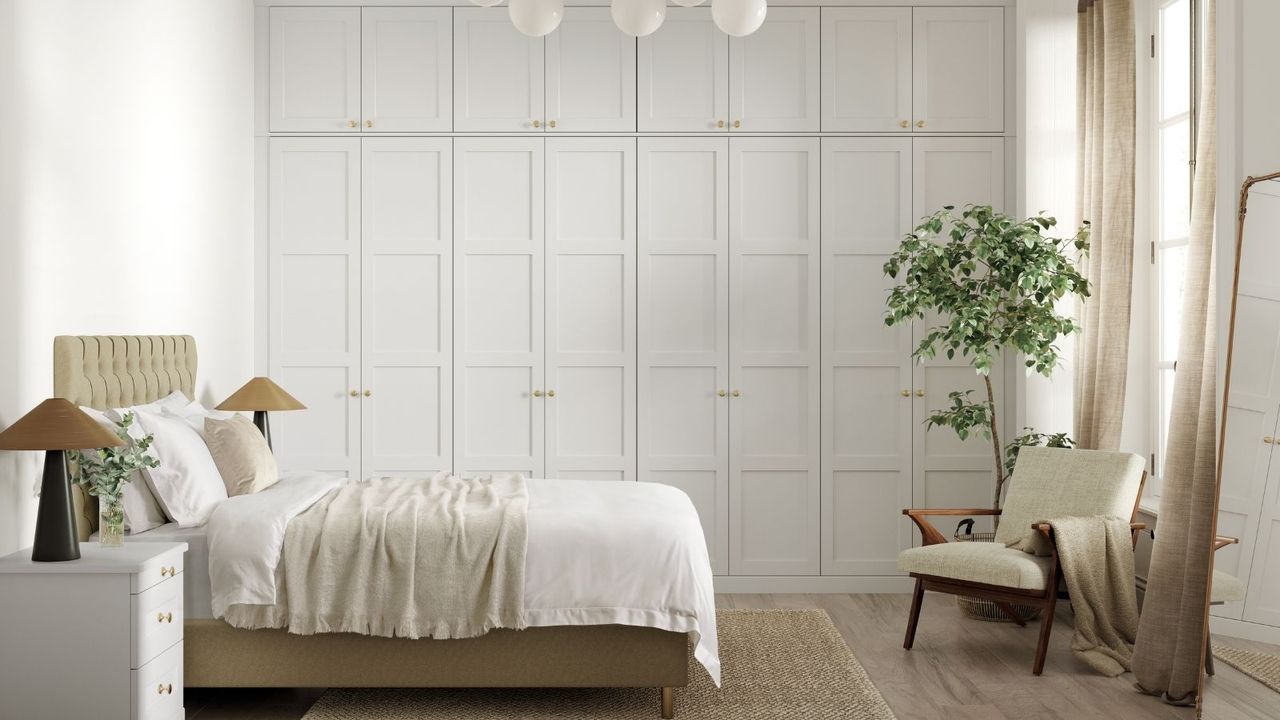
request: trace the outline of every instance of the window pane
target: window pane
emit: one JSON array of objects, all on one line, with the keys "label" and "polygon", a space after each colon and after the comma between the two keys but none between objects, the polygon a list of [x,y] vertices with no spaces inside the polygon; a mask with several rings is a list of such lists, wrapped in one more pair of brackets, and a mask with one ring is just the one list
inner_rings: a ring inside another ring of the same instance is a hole
[{"label": "window pane", "polygon": [[1190,80],[1190,0],[1176,0],[1160,9],[1160,29],[1158,34],[1161,72],[1160,85],[1160,119],[1166,119],[1189,110]]},{"label": "window pane", "polygon": [[1162,477],[1165,473],[1164,461],[1166,454],[1169,421],[1173,399],[1174,371],[1166,368],[1161,370],[1159,375],[1160,415],[1158,419],[1160,431],[1158,441],[1157,455],[1159,465],[1157,469]]},{"label": "window pane", "polygon": [[1160,276],[1160,305],[1158,312],[1160,319],[1160,361],[1175,361],[1177,357],[1182,311],[1182,298],[1186,272],[1187,246],[1162,249],[1159,256]]},{"label": "window pane", "polygon": [[1160,225],[1160,240],[1168,240],[1188,237],[1189,232],[1189,122],[1185,119],[1160,130]]}]

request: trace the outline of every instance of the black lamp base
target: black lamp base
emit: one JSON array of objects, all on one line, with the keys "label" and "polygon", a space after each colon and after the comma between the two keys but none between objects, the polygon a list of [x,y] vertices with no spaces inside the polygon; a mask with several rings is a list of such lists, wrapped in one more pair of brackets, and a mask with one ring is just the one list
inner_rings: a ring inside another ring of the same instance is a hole
[{"label": "black lamp base", "polygon": [[69,477],[67,473],[64,450],[51,450],[46,452],[45,463],[39,501],[32,554],[32,560],[39,562],[63,562],[81,558],[74,519],[74,511]]},{"label": "black lamp base", "polygon": [[253,420],[254,424],[258,427],[267,443],[269,449],[273,449],[272,444],[268,416],[267,411],[254,411]]}]

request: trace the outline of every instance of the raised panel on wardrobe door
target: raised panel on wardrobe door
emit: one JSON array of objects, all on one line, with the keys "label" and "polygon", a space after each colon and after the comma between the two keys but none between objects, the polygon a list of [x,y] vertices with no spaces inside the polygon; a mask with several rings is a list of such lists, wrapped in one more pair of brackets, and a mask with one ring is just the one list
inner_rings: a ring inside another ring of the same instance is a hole
[{"label": "raised panel on wardrobe door", "polygon": [[723,132],[728,130],[728,36],[714,25],[709,7],[669,7],[661,30],[638,40],[637,97],[639,131],[658,132]]},{"label": "raised panel on wardrobe door", "polygon": [[460,132],[541,132],[544,116],[544,38],[526,36],[515,28],[505,7],[456,7],[454,11],[454,130]]},{"label": "raised panel on wardrobe door", "polygon": [[731,130],[758,132],[817,132],[820,127],[820,9],[815,7],[779,7],[770,9],[766,20],[756,32],[744,37],[734,37],[729,39],[729,125]]},{"label": "raised panel on wardrobe door", "polygon": [[948,132],[1001,132],[1004,128],[1004,13],[1001,7],[918,7],[913,9],[913,87],[914,127],[925,131]]},{"label": "raised panel on wardrobe door", "polygon": [[730,573],[737,575],[817,575],[820,569],[820,437],[819,424],[820,338],[819,315],[820,255],[820,146],[815,138],[736,138],[730,141],[729,171],[730,295],[729,409]]},{"label": "raised panel on wardrobe door", "polygon": [[[971,390],[976,399],[986,399],[984,379],[961,356],[951,360],[942,355],[915,365],[913,403],[914,449],[913,470],[917,504],[927,507],[989,507],[995,483],[991,441],[979,434],[962,441],[948,428],[925,429],[924,418],[933,411],[948,405],[949,392]],[[913,142],[913,226],[919,219],[951,204],[960,212],[966,204],[991,205],[998,211],[1004,209],[1004,138],[914,138]],[[1005,422],[999,429],[1006,436],[1009,425],[1003,399],[1005,360],[999,357],[990,370],[997,411]],[[914,323],[912,348],[938,320],[931,316]],[[979,526],[990,524],[980,518]]]},{"label": "raised panel on wardrobe door", "polygon": [[619,31],[607,7],[577,7],[567,14],[556,31],[546,37],[546,108],[547,130],[568,132],[601,131],[631,132],[636,130],[636,39]]},{"label": "raised panel on wardrobe door", "polygon": [[822,12],[822,131],[910,132],[912,125],[912,8],[862,7],[823,7]]},{"label": "raised panel on wardrobe door", "polygon": [[270,128],[276,132],[359,132],[360,106],[360,8],[275,7],[270,9]]},{"label": "raised panel on wardrobe door", "polygon": [[459,473],[517,471],[544,474],[544,186],[544,141],[540,138],[458,138],[454,140],[454,404],[455,468]]},{"label": "raised panel on wardrobe door", "polygon": [[366,138],[362,144],[362,369],[363,387],[361,392],[363,477],[393,474],[423,474],[452,469],[452,300],[452,140],[445,138]]},{"label": "raised panel on wardrobe door", "polygon": [[1248,576],[1247,592],[1243,610],[1244,621],[1280,626],[1280,462],[1275,462],[1274,455],[1268,475],[1265,495],[1260,511],[1252,563]]},{"label": "raised panel on wardrobe door", "polygon": [[451,8],[405,7],[364,7],[362,11],[362,129],[367,132],[446,132],[452,129],[452,45],[453,29]]},{"label": "raised panel on wardrobe door", "polygon": [[675,485],[692,498],[704,528],[714,573],[728,573],[728,346],[729,342],[728,173],[728,141],[724,138],[642,138],[638,140],[638,283],[638,390],[637,455],[639,480]]},{"label": "raised panel on wardrobe door", "polygon": [[822,143],[822,437],[822,573],[829,575],[895,575],[898,552],[912,545],[912,530],[901,509],[912,506],[912,377],[910,327],[884,325],[885,300],[893,283],[881,268],[911,226],[911,138],[823,138]]},{"label": "raised panel on wardrobe door", "polygon": [[636,394],[636,333],[635,138],[550,138],[546,140],[546,476],[635,480]]},{"label": "raised panel on wardrobe door", "polygon": [[269,356],[270,375],[308,407],[308,411],[275,415],[274,450],[282,469],[300,468],[339,472],[355,478],[360,472],[360,407],[350,393],[360,388],[360,318],[358,309],[361,292],[360,217],[360,140],[356,138],[274,138],[270,139],[269,280],[270,333]]}]

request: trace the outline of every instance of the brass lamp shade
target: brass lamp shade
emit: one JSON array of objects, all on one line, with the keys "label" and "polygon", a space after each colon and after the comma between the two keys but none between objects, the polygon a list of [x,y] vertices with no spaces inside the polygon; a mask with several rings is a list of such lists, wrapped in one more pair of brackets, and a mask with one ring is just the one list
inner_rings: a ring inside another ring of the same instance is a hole
[{"label": "brass lamp shade", "polygon": [[125,445],[122,440],[65,399],[53,398],[44,401],[0,434],[0,450],[58,450],[102,448]]},{"label": "brass lamp shade", "polygon": [[217,406],[217,410],[232,411],[283,411],[304,409],[306,407],[267,377],[255,377]]}]

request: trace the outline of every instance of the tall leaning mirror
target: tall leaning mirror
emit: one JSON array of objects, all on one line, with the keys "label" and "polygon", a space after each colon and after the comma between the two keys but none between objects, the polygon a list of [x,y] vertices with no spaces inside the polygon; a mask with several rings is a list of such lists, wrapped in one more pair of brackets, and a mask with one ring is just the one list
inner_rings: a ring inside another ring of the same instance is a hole
[{"label": "tall leaning mirror", "polygon": [[1239,195],[1233,284],[1227,329],[1218,464],[1217,539],[1214,543],[1207,638],[1212,651],[1206,653],[1204,686],[1205,718],[1253,717],[1247,709],[1269,701],[1280,708],[1280,694],[1267,698],[1280,684],[1280,410],[1280,176],[1280,172],[1246,179]]}]

